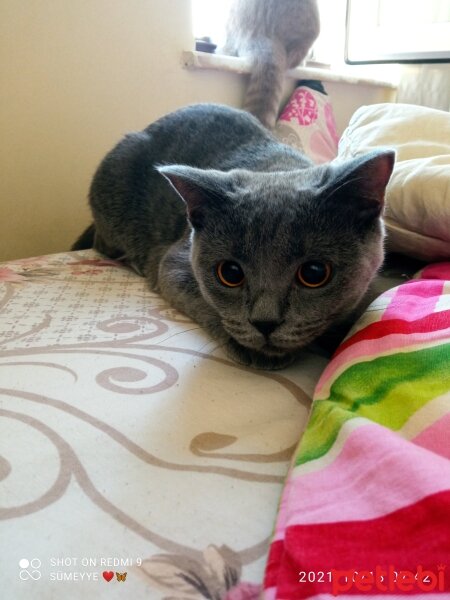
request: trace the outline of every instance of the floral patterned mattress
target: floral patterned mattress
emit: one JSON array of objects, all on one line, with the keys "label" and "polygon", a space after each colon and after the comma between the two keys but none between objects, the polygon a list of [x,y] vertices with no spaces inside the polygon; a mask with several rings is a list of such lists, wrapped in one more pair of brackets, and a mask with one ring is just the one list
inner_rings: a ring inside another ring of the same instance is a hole
[{"label": "floral patterned mattress", "polygon": [[172,309],[133,272],[89,250],[21,260],[0,265],[0,560],[2,567],[1,597],[6,600],[102,598],[159,599],[229,598],[234,600],[255,597],[263,580],[266,560],[282,488],[291,457],[307,419],[313,389],[327,362],[323,357],[306,352],[302,361],[282,372],[255,371],[233,364],[197,325]]}]

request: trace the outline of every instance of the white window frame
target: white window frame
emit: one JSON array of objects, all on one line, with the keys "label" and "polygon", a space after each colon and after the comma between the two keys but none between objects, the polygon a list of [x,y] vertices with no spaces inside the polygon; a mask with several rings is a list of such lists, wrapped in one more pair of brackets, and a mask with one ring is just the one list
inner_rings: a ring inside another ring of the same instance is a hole
[{"label": "white window frame", "polygon": [[[345,59],[348,64],[394,63],[450,62],[450,0],[442,0],[442,14],[448,14],[448,20],[442,19],[438,22],[420,22],[418,17],[415,21],[411,12],[411,0],[388,0],[392,3],[396,1],[396,9],[402,8],[401,3],[404,3],[404,10],[409,12],[403,24],[396,21],[380,20],[380,11],[383,7],[382,3],[387,0],[347,0]],[[393,8],[392,4],[388,8]]]}]

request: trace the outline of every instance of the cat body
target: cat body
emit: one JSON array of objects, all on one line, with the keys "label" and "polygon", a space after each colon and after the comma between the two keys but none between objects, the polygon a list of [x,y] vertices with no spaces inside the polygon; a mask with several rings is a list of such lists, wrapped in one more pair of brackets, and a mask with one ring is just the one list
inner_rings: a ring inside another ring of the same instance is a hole
[{"label": "cat body", "polygon": [[281,101],[285,71],[298,65],[302,62],[319,33],[320,29],[319,15],[316,0],[234,0],[230,10],[226,31],[226,42],[220,52],[251,59],[251,73],[244,104],[244,108],[253,114],[270,130],[274,127]]},{"label": "cat body", "polygon": [[148,279],[151,288],[158,291],[175,307],[199,323],[219,341],[233,358],[241,363],[263,368],[280,368],[291,362],[304,346],[347,317],[360,303],[382,260],[383,229],[381,220],[384,192],[393,164],[393,152],[378,152],[337,165],[316,166],[296,150],[279,142],[253,117],[246,112],[219,105],[201,104],[181,109],[164,117],[140,132],[127,135],[103,160],[94,177],[90,191],[90,203],[94,218],[96,248],[112,258],[123,258]]}]

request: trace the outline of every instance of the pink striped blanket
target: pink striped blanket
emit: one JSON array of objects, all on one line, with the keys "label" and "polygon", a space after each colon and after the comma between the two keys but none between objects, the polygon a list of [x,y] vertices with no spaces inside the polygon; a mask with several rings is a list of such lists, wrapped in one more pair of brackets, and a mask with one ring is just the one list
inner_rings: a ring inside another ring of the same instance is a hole
[{"label": "pink striped blanket", "polygon": [[265,575],[264,598],[283,600],[311,598],[323,600],[336,597],[368,599],[381,596],[392,598],[411,594],[416,599],[450,598],[450,263],[439,263],[425,268],[416,278],[384,294],[373,304],[338,350],[317,385],[309,422],[295,455],[283,493]]}]

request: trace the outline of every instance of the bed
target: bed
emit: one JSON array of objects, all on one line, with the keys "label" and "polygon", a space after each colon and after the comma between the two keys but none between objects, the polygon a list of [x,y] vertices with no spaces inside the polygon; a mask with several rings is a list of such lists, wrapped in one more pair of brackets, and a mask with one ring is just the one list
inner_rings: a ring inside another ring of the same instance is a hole
[{"label": "bed", "polygon": [[[2,566],[2,596],[8,600],[64,598],[146,598],[179,600],[326,599],[412,594],[417,598],[450,598],[450,263],[443,260],[449,240],[440,211],[435,211],[436,228],[416,232],[392,200],[389,244],[418,249],[417,256],[428,264],[411,279],[396,271],[381,294],[356,324],[330,361],[321,351],[306,351],[294,365],[280,372],[257,371],[234,364],[204,331],[149,290],[144,280],[129,269],[90,250],[23,259],[0,264],[0,555]],[[292,98],[300,117],[289,107],[278,130],[300,146],[314,139],[318,162],[327,160],[337,142],[327,100],[304,90]],[[339,148],[344,153],[356,154],[355,139],[370,143],[366,128],[380,132],[378,110],[393,110],[382,106],[356,115]],[[305,135],[305,121],[320,129]]]},{"label": "bed", "polygon": [[[159,598],[158,586],[171,590],[171,597],[192,597],[192,586],[175,575],[181,570],[222,594],[234,583],[244,582],[251,587],[262,581],[269,540],[288,464],[308,415],[314,385],[327,361],[323,356],[305,353],[301,365],[279,372],[254,371],[234,365],[202,330],[149,291],[144,280],[130,270],[91,251],[53,255],[10,262],[0,267],[0,311],[1,333],[0,360],[0,543],[6,599],[47,598],[59,593],[69,598],[92,597],[108,585],[108,596],[123,595],[122,582],[128,598]],[[116,573],[127,573],[126,582],[118,581]],[[25,569],[18,563],[30,562]]]}]

